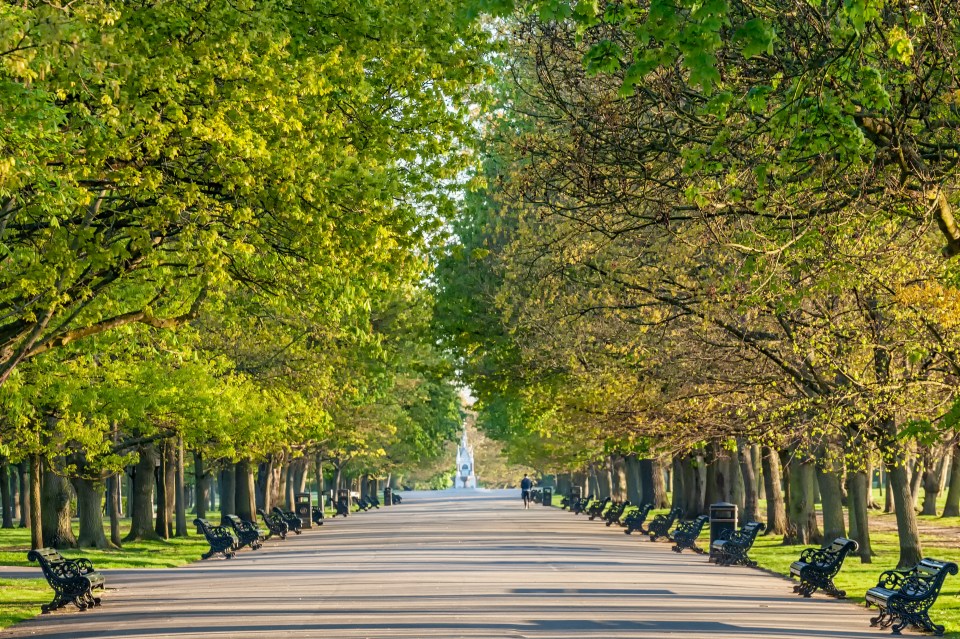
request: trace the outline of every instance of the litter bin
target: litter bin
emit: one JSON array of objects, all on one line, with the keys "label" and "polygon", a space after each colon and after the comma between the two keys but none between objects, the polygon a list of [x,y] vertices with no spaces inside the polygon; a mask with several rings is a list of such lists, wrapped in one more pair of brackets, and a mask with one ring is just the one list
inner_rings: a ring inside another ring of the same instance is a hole
[{"label": "litter bin", "polygon": [[725,502],[721,502],[710,505],[710,540],[711,544],[720,537],[724,530],[731,533],[737,529],[738,515],[738,510],[735,504]]},{"label": "litter bin", "polygon": [[570,490],[569,497],[570,506],[572,507],[574,503],[578,500],[582,498],[582,486],[572,486]]},{"label": "litter bin", "polygon": [[550,487],[546,487],[542,489],[542,506],[551,506],[552,504],[553,489]]},{"label": "litter bin", "polygon": [[308,529],[312,527],[312,493],[295,493],[295,512],[301,521],[301,528]]},{"label": "litter bin", "polygon": [[384,506],[389,506],[393,505],[392,494],[392,489],[388,486],[386,486],[383,491],[383,502]]},{"label": "litter bin", "polygon": [[337,492],[336,510],[338,515],[347,516],[349,512],[350,500],[350,491],[346,489],[339,489]]}]

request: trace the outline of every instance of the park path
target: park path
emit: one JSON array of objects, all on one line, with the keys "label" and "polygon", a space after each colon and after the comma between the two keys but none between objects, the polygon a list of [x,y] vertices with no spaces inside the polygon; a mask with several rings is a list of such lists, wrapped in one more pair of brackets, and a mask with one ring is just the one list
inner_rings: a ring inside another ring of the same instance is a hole
[{"label": "park path", "polygon": [[72,609],[39,617],[1,633],[1,637],[98,638],[196,637],[357,638],[535,638],[594,639],[682,637],[696,638],[771,637],[848,639],[889,635],[868,627],[869,613],[860,607],[815,596],[811,601],[795,597],[788,581],[754,569],[716,567],[703,556],[671,553],[668,543],[653,543],[551,507],[522,510],[517,493],[504,490],[406,494],[402,505],[342,518],[283,542],[268,541],[262,551],[244,551],[232,560],[210,560],[170,570],[107,571],[109,590],[100,609],[81,613]]}]

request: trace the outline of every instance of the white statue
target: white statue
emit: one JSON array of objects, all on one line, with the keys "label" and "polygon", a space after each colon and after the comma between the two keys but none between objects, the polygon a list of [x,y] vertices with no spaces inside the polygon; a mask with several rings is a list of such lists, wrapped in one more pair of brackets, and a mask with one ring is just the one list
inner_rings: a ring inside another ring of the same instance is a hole
[{"label": "white statue", "polygon": [[464,430],[461,442],[457,452],[456,469],[454,476],[454,488],[477,488],[474,462],[473,448],[468,445],[466,428]]}]

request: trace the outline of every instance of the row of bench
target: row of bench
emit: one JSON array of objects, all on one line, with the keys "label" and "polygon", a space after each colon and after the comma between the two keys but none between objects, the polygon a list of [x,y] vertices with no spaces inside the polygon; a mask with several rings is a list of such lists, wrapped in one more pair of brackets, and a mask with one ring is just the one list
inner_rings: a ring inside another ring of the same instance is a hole
[{"label": "row of bench", "polygon": [[[898,634],[909,625],[939,635],[943,635],[944,627],[931,621],[928,611],[936,600],[947,576],[957,574],[959,568],[955,563],[926,558],[908,570],[889,570],[881,573],[878,584],[865,593],[866,606],[876,606],[881,613],[870,620],[872,626],[891,627],[894,634]],[[615,502],[609,498],[599,499],[592,496],[576,498],[567,495],[561,499],[561,507],[577,514],[586,514],[590,520],[603,519],[608,527],[616,524],[623,527],[626,535],[639,531],[655,541],[663,537],[673,542],[672,550],[679,553],[688,548],[702,555],[706,552],[696,544],[709,520],[708,516],[702,515],[690,520],[683,520],[683,511],[676,507],[664,514],[657,514],[647,526],[646,520],[654,505],[647,503],[635,508],[629,501]],[[804,549],[790,568],[791,577],[799,579],[793,591],[807,598],[818,590],[837,598],[846,598],[846,593],[835,586],[834,578],[839,572],[847,555],[859,549],[856,541],[839,537],[828,546]],[[765,524],[749,521],[737,530],[724,530],[709,546],[709,561],[721,565],[739,565],[756,567],[757,563],[749,558],[749,552]]]},{"label": "row of bench", "polygon": [[[219,554],[230,560],[244,546],[256,550],[262,547],[264,541],[274,536],[284,540],[289,533],[302,534],[302,520],[293,512],[274,507],[269,514],[262,509],[257,510],[267,528],[262,531],[255,522],[242,519],[235,515],[227,515],[220,526],[213,525],[206,518],[196,518],[193,522],[210,546],[210,550],[200,556],[204,560]],[[46,580],[55,593],[52,602],[41,606],[42,613],[47,613],[72,603],[81,611],[101,605],[101,598],[94,595],[95,591],[102,591],[105,586],[105,578],[86,558],[66,559],[55,549],[49,547],[28,551],[27,559],[38,563]],[[379,508],[380,504],[375,495],[354,501],[358,511]],[[316,526],[324,525],[324,515],[321,509],[313,508],[311,518]],[[337,503],[337,514],[345,514],[349,507],[344,503]],[[399,494],[392,497],[392,504],[402,503]]]}]

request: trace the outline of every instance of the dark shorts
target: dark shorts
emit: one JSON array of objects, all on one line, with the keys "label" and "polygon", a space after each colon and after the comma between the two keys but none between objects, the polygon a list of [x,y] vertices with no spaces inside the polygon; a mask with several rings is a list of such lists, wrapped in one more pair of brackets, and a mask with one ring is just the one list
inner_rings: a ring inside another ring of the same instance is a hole
[{"label": "dark shorts", "polygon": [[521,492],[521,496],[524,501],[528,501],[530,500],[531,492],[530,490],[522,490]]}]

